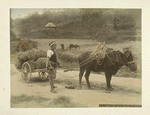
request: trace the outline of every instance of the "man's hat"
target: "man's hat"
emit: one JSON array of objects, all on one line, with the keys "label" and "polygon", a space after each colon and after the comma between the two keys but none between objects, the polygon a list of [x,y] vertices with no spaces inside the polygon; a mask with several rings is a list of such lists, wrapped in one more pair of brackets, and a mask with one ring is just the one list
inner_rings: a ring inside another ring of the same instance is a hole
[{"label": "man's hat", "polygon": [[57,43],[54,41],[53,41],[49,43],[50,48],[51,46]]}]

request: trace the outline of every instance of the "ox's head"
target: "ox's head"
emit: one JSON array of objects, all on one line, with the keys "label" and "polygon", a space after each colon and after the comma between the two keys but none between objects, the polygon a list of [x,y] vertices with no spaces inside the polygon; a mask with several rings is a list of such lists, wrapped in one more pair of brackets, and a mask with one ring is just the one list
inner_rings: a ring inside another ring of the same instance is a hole
[{"label": "ox's head", "polygon": [[136,71],[137,69],[137,65],[133,59],[133,57],[132,52],[130,48],[123,48],[124,53],[126,62],[127,63],[126,66],[129,67],[130,70],[132,71]]}]

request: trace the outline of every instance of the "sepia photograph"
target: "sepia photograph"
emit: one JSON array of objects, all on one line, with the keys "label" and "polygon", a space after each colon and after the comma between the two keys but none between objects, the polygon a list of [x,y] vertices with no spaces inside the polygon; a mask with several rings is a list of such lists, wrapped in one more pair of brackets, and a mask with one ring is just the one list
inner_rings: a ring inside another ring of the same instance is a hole
[{"label": "sepia photograph", "polygon": [[105,108],[107,107],[112,108],[116,107],[123,108],[142,108],[142,32],[142,9],[138,8],[63,8],[9,8],[10,28],[10,108]]}]

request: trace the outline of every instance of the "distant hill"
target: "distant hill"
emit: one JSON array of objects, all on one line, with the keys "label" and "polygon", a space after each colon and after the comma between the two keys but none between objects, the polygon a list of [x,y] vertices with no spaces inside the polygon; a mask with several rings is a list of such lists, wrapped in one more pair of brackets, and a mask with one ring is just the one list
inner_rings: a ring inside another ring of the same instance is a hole
[{"label": "distant hill", "polygon": [[[50,11],[46,11],[42,14],[35,13],[25,18],[17,19],[14,20],[14,30],[19,37],[22,38],[34,39],[35,38],[42,39],[40,38],[53,39],[57,38],[64,39],[73,39],[71,38],[78,39],[94,39],[100,41],[120,41],[125,39],[134,40],[139,40],[141,39],[140,34],[141,36],[141,10],[137,9],[138,10],[133,10],[125,9],[127,10],[111,9],[75,9],[71,10],[69,9],[62,12],[53,13]],[[45,25],[51,22],[57,26],[56,32],[54,28],[48,29],[45,28]]]}]

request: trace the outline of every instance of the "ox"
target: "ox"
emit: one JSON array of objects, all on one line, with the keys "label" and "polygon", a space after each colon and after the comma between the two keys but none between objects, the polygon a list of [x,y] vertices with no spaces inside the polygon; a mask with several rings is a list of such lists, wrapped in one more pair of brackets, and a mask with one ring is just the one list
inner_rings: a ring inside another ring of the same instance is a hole
[{"label": "ox", "polygon": [[75,44],[70,44],[69,47],[70,51],[71,49],[72,48],[76,48],[74,49],[79,48],[80,48],[79,45]]},{"label": "ox", "polygon": [[128,49],[124,49],[124,52],[116,51],[110,48],[111,49],[107,49],[106,52],[105,58],[101,59],[101,60],[89,58],[92,52],[88,51],[83,53],[84,54],[79,55],[78,60],[80,66],[79,79],[79,87],[82,88],[82,83],[81,85],[82,76],[86,70],[85,77],[87,84],[88,88],[90,88],[89,76],[91,71],[98,72],[103,72],[105,73],[106,83],[106,91],[110,93],[111,90],[112,92],[111,82],[112,75],[115,75],[120,68],[124,65],[126,65],[131,71],[135,71],[137,70],[137,66],[135,62],[133,61],[133,57],[132,52]]}]

